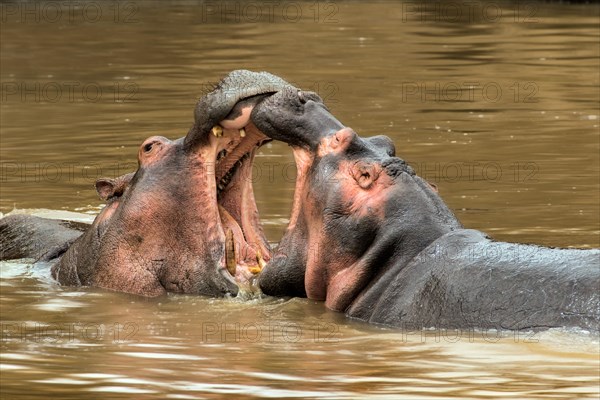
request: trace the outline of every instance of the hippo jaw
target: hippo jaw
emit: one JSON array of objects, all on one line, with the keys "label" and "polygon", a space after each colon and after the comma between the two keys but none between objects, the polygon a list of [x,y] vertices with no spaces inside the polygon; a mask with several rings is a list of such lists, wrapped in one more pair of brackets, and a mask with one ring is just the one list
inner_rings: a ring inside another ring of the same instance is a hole
[{"label": "hippo jaw", "polygon": [[225,120],[215,126],[199,152],[204,162],[208,167],[202,195],[208,195],[210,204],[215,204],[218,212],[218,222],[213,240],[219,241],[223,256],[220,262],[220,272],[227,278],[233,276],[238,284],[248,284],[271,258],[271,249],[261,228],[252,183],[252,166],[257,149],[270,139],[260,132],[249,120],[249,116],[233,122]]},{"label": "hippo jaw", "polygon": [[281,90],[293,88],[290,84],[278,77],[266,72],[255,72],[244,70],[235,70],[218,83],[214,90],[202,97],[196,105],[194,115],[194,125],[183,140],[183,150],[189,154],[198,154],[199,163],[208,167],[205,178],[198,185],[205,188],[202,194],[208,193],[210,204],[216,204],[218,212],[217,224],[212,240],[217,242],[222,254],[220,271],[226,278],[235,277],[238,283],[245,284],[253,278],[271,258],[271,249],[261,228],[252,185],[252,165],[257,149],[263,144],[271,139],[262,133],[250,120],[251,113],[255,106],[269,96]]}]

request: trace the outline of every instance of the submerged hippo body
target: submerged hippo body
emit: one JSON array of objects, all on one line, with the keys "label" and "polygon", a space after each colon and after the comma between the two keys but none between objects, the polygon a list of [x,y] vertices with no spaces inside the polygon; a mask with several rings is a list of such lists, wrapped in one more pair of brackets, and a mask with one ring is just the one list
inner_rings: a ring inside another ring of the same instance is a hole
[{"label": "submerged hippo body", "polygon": [[0,219],[0,260],[28,258],[43,262],[54,261],[61,257],[81,234],[89,228],[89,224],[62,220],[50,219],[24,214],[11,214]]},{"label": "submerged hippo body", "polygon": [[[0,219],[0,260],[22,259],[23,258],[32,259],[36,262],[49,262],[58,263],[61,258],[74,243],[89,230],[91,225],[87,223],[56,219],[44,218],[28,214],[12,213]],[[109,178],[101,178],[96,181],[96,190],[101,199],[107,201],[109,206],[113,206],[123,194],[134,174],[130,173],[113,179]],[[109,207],[102,210],[98,219],[104,219],[103,214],[111,208]]]},{"label": "submerged hippo body", "polygon": [[[271,251],[260,226],[251,180],[246,178],[251,171],[255,150],[270,139],[257,130],[249,120],[251,108],[262,98],[290,85],[271,74],[246,71],[234,71],[218,84],[214,90],[201,98],[195,107],[194,124],[186,136],[176,140],[155,136],[146,139],[139,148],[137,172],[115,179],[100,179],[96,184],[97,191],[107,204],[84,233],[63,232],[56,223],[30,219],[24,223],[40,228],[48,223],[60,239],[60,249],[53,258],[52,276],[63,285],[85,285],[155,297],[166,292],[192,293],[216,296],[238,293],[240,283],[245,285],[270,257]],[[30,256],[24,236],[15,234],[12,241],[2,239],[3,248],[22,249],[3,255],[2,259]],[[24,221],[11,218],[3,220],[11,232],[21,232]]]},{"label": "submerged hippo body", "polygon": [[600,250],[557,249],[493,241],[481,232],[464,228],[442,200],[434,187],[416,175],[410,166],[396,156],[393,144],[387,137],[361,138],[334,118],[315,95],[287,90],[280,92],[263,101],[252,111],[252,119],[258,128],[270,137],[289,143],[293,149],[298,171],[290,224],[279,246],[258,279],[263,293],[282,296],[303,296],[324,301],[327,307],[364,321],[412,329],[435,327],[453,328],[540,329],[554,327],[574,326],[597,331],[600,327]]}]

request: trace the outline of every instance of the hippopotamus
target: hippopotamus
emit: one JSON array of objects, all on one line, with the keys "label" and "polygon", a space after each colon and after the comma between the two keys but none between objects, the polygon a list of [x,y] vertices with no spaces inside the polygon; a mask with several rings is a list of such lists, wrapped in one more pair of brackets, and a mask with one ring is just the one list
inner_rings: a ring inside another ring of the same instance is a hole
[{"label": "hippopotamus", "polygon": [[[421,327],[461,328],[538,329],[559,326],[574,326],[599,330],[600,250],[552,249],[539,246],[496,242],[480,231],[463,228],[432,185],[417,176],[405,162],[396,156],[393,142],[385,136],[362,138],[331,115],[317,94],[296,89],[271,74],[234,71],[196,105],[194,125],[185,137],[174,141],[154,136],[143,142],[138,152],[139,168],[133,175],[97,181],[96,190],[108,203],[84,234],[62,222],[42,222],[26,217],[0,220],[2,248],[22,257],[51,230],[58,232],[57,239],[39,248],[45,259],[54,260],[53,275],[62,284],[90,285],[150,296],[170,291],[211,295],[235,294],[252,273],[260,271],[258,283],[264,293],[277,296],[301,296],[324,301],[328,308],[368,322],[415,329]],[[284,141],[292,146],[298,172],[291,219],[278,248],[272,253],[260,228],[252,187],[243,174],[250,169],[254,153],[260,145],[271,139]],[[15,238],[22,242],[6,246],[6,238]]]},{"label": "hippopotamus", "polygon": [[139,166],[135,172],[115,179],[99,179],[96,183],[96,191],[107,203],[89,227],[73,227],[62,221],[46,220],[31,216],[13,215],[0,220],[2,258],[31,257],[52,262],[51,274],[61,285],[92,286],[147,296],[156,296],[169,292],[201,294],[209,296],[236,295],[271,258],[271,250],[260,226],[250,175],[255,152],[260,146],[271,139],[260,132],[250,121],[251,108],[263,98],[291,85],[274,75],[240,70],[231,73],[197,102],[194,112],[194,124],[185,136],[173,141],[161,136],[148,137],[140,146],[137,155]]},{"label": "hippopotamus", "polygon": [[535,330],[556,327],[576,327],[597,331],[600,327],[600,251],[596,249],[563,249],[496,241],[481,231],[464,228],[440,196],[435,186],[420,178],[406,162],[397,156],[393,142],[385,136],[363,138],[337,120],[314,93],[286,89],[273,94],[253,108],[251,118],[258,129],[271,138],[286,142],[292,147],[297,169],[297,178],[290,222],[278,247],[259,277],[259,286],[265,294],[276,296],[302,296],[325,302],[326,307],[362,321],[407,329],[437,328],[462,329]]}]

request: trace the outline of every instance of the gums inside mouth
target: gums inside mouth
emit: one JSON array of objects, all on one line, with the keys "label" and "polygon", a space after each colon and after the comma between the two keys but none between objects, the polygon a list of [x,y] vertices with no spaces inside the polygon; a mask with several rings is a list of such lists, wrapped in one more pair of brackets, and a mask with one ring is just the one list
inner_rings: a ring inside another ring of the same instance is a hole
[{"label": "gums inside mouth", "polygon": [[214,172],[216,200],[224,236],[224,256],[222,273],[226,273],[235,279],[237,284],[249,284],[261,270],[263,266],[271,259],[271,250],[260,225],[259,216],[254,195],[252,181],[252,166],[257,149],[269,139],[250,122],[242,129],[233,129],[213,128],[210,138],[211,146],[214,152]]}]

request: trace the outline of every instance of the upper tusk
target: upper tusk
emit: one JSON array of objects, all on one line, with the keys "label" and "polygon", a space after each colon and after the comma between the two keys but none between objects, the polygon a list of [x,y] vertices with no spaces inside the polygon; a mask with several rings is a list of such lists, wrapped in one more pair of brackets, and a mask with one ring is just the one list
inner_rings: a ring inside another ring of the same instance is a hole
[{"label": "upper tusk", "polygon": [[223,136],[223,129],[221,126],[217,125],[215,125],[211,130],[212,134],[217,137],[219,137]]}]

